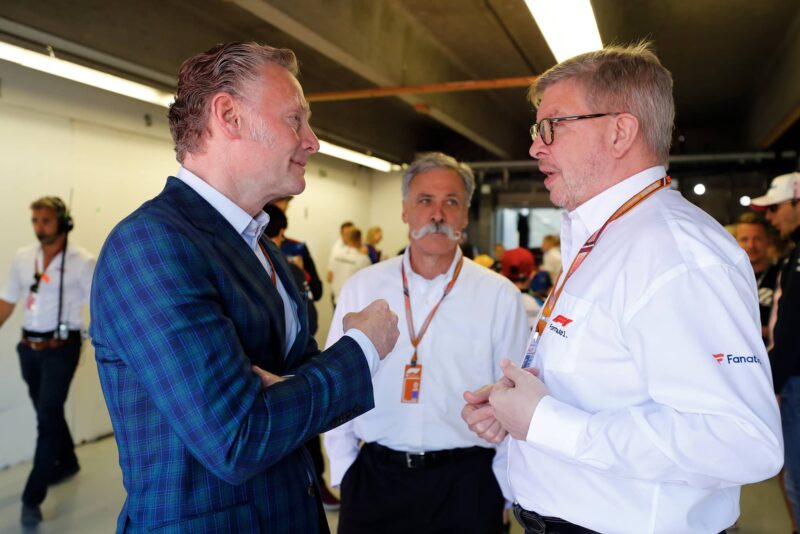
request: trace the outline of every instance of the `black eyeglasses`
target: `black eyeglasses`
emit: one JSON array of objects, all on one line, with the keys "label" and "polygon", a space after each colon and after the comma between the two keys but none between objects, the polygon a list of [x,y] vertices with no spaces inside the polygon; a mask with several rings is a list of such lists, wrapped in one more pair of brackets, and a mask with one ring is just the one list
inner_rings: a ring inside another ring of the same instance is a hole
[{"label": "black eyeglasses", "polygon": [[545,145],[551,145],[554,140],[554,125],[560,122],[564,122],[571,121],[619,115],[621,112],[610,112],[608,113],[600,113],[560,117],[546,118],[532,125],[530,129],[531,138],[535,142],[540,134]]}]

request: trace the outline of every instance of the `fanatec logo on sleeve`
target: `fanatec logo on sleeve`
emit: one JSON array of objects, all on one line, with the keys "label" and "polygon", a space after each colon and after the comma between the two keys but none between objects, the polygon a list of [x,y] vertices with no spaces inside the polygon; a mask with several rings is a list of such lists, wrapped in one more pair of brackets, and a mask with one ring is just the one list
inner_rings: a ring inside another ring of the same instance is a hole
[{"label": "fanatec logo on sleeve", "polygon": [[746,364],[751,363],[760,364],[761,362],[760,357],[753,355],[736,355],[730,354],[718,353],[716,354],[712,354],[713,358],[721,365],[725,363],[729,365],[738,364]]}]

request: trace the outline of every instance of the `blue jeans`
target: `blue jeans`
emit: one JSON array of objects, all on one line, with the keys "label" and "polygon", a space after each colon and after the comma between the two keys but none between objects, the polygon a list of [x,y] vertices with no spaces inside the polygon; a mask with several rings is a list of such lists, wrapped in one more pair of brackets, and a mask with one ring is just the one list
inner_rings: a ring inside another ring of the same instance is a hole
[{"label": "blue jeans", "polygon": [[784,484],[792,509],[795,518],[800,518],[800,376],[792,376],[786,383],[782,389],[780,395],[781,402],[780,407],[784,440]]}]

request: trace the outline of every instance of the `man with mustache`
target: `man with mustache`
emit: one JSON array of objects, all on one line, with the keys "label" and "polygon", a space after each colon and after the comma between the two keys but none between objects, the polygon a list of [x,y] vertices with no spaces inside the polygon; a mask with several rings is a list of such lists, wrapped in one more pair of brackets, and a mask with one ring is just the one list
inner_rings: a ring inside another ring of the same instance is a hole
[{"label": "man with mustache", "polygon": [[9,318],[17,301],[26,296],[21,340],[17,347],[22,373],[36,412],[38,433],[32,469],[23,492],[21,522],[26,526],[37,525],[42,519],[40,505],[47,493],[47,486],[74,475],[80,469],[74,450],[73,440],[64,417],[64,405],[80,356],[83,325],[83,306],[88,304],[95,259],[80,247],[68,242],[67,236],[74,226],[64,201],[57,197],[42,197],[31,204],[33,229],[39,242],[21,249],[14,256],[8,281],[0,296],[0,327]]},{"label": "man with mustache", "polygon": [[373,407],[372,376],[397,339],[397,319],[384,302],[372,302],[363,310],[343,317],[344,338],[322,353],[309,333],[305,299],[294,285],[288,266],[276,245],[262,234],[269,220],[261,208],[271,200],[303,192],[306,161],[320,146],[309,124],[310,111],[297,78],[297,62],[293,52],[250,42],[218,45],[185,61],[180,70],[176,98],[168,113],[180,168],[158,195],[114,227],[101,252],[92,289],[92,334],[100,378],[115,432],[127,498],[118,519],[117,532],[162,532],[311,533],[328,531],[313,465],[303,444],[316,435]]},{"label": "man with mustache", "polygon": [[507,279],[464,258],[458,245],[468,221],[468,210],[475,185],[471,169],[442,153],[422,154],[405,172],[402,183],[403,203],[402,218],[409,228],[410,243],[403,255],[371,266],[356,273],[343,286],[326,344],[333,346],[342,335],[341,318],[376,298],[385,299],[400,316],[400,339],[374,379],[376,409],[325,434],[325,441],[330,463],[332,485],[341,485],[340,533],[409,532],[470,532],[493,533],[501,531],[506,477],[505,447],[495,448],[471,434],[459,417],[463,387],[470,384],[475,387],[500,378],[500,358],[521,354],[528,331],[524,310],[515,288]]},{"label": "man with mustache", "polygon": [[524,370],[506,360],[503,380],[481,391],[466,394],[465,418],[471,428],[494,443],[509,434],[509,480],[515,501],[515,513],[527,532],[635,534],[717,533],[734,524],[739,512],[740,486],[776,475],[782,463],[781,424],[760,329],[757,290],[748,257],[719,223],[670,188],[666,169],[675,115],[671,75],[645,42],[631,47],[614,46],[570,58],[540,75],[529,94],[538,111],[530,154],[537,159],[553,204],[565,209],[561,228],[562,272],[549,296],[526,352]]}]

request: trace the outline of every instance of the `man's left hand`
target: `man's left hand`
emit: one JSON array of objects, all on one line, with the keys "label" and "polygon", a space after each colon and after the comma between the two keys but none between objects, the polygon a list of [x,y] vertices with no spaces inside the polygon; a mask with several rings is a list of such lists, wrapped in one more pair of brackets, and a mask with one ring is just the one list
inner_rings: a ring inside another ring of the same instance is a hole
[{"label": "man's left hand", "polygon": [[549,391],[542,381],[532,372],[522,369],[507,359],[503,359],[500,363],[504,376],[494,386],[489,397],[489,403],[493,409],[495,417],[514,439],[526,440],[533,413],[543,397],[549,394]]},{"label": "man's left hand", "polygon": [[281,381],[285,380],[285,378],[271,373],[254,365],[253,364],[252,369],[255,374],[258,375],[261,380],[262,384],[262,391],[271,385]]}]

